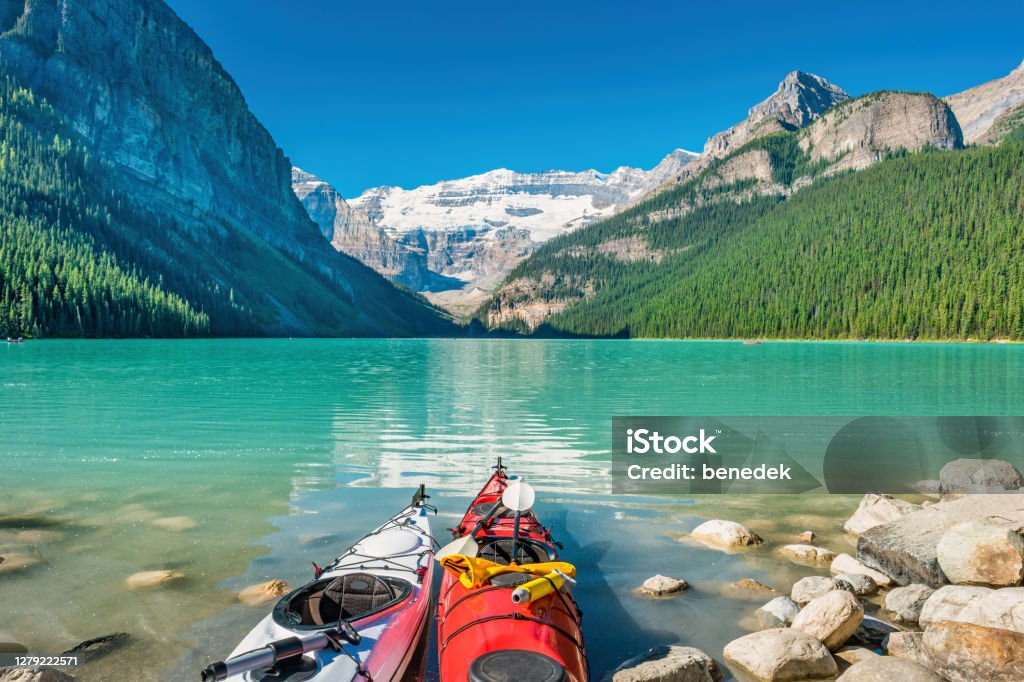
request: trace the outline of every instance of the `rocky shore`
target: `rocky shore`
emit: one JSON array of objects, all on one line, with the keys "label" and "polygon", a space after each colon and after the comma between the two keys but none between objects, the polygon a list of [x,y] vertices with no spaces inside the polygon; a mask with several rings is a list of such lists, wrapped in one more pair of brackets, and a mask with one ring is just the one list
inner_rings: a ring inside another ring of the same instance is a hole
[{"label": "rocky shore", "polygon": [[[866,494],[843,526],[856,553],[814,545],[816,528],[796,538],[762,537],[737,522],[720,519],[707,521],[691,533],[692,540],[723,551],[774,552],[779,559],[815,568],[819,573],[795,581],[785,596],[764,585],[761,600],[745,622],[752,632],[726,644],[719,653],[679,646],[657,647],[626,662],[604,677],[604,682],[718,682],[726,668],[740,681],[791,682],[806,680],[840,680],[844,682],[1016,682],[1024,678],[1024,476],[1003,461],[960,460],[944,467],[939,481],[925,482],[928,499],[918,505],[884,494]],[[672,592],[673,598],[686,598],[684,592]]]}]

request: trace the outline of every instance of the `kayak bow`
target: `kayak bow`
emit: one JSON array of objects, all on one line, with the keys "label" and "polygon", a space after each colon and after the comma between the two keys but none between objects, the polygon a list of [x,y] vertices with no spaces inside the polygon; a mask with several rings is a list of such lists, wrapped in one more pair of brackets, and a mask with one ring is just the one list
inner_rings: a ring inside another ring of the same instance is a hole
[{"label": "kayak bow", "polygon": [[[508,478],[500,460],[495,472],[477,495],[453,533],[456,539],[470,536],[477,542],[475,556],[454,555],[443,558],[444,571],[438,607],[438,650],[441,682],[499,682],[513,679],[519,682],[587,682],[588,670],[581,629],[582,614],[570,591],[576,568],[558,560],[557,544],[531,509],[515,511],[502,504],[503,492],[517,483]],[[512,499],[522,499],[520,491],[513,491]]]},{"label": "kayak bow", "polygon": [[313,679],[376,682],[397,681],[404,675],[426,625],[430,608],[433,571],[433,546],[428,513],[432,510],[422,485],[411,505],[362,538],[308,583],[280,599],[270,613],[246,636],[225,661],[212,664],[203,671],[203,681],[226,680],[233,682],[295,682]]}]

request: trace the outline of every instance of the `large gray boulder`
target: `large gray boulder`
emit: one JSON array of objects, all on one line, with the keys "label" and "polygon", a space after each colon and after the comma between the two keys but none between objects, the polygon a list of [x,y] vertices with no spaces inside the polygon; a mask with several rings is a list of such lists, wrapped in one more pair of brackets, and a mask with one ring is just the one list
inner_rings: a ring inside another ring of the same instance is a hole
[{"label": "large gray boulder", "polygon": [[983,521],[991,517],[1000,519],[1009,526],[1024,527],[1024,494],[989,494],[985,495],[969,495],[943,501],[929,507],[907,514],[892,522],[872,528],[859,536],[857,548],[857,558],[868,566],[879,570],[895,579],[900,584],[922,583],[937,588],[950,582],[940,565],[938,558],[938,545],[945,533],[955,526],[971,521]]},{"label": "large gray boulder", "polygon": [[952,527],[942,536],[937,545],[936,552],[939,565],[949,581],[958,584],[978,584],[996,586],[1017,586],[1024,578],[1024,539],[1018,531],[1019,524],[1007,524],[987,519],[983,521],[969,521]]},{"label": "large gray boulder", "polygon": [[919,510],[923,507],[886,495],[869,493],[864,496],[855,512],[845,524],[844,528],[847,532],[858,535],[877,526],[893,521],[911,512]]},{"label": "large gray boulder", "polygon": [[1024,489],[1024,476],[1009,462],[993,459],[975,459],[961,458],[948,463],[940,470],[940,492],[945,494],[954,493],[997,493]]},{"label": "large gray boulder", "polygon": [[920,617],[922,608],[928,599],[934,594],[935,590],[925,585],[915,584],[907,586],[895,588],[886,595],[884,603],[886,610],[892,613],[897,622],[908,624],[916,624]]},{"label": "large gray boulder", "polygon": [[885,657],[878,656],[870,659],[864,660],[853,665],[838,678],[836,682],[946,682],[941,676],[913,661],[899,658]]},{"label": "large gray boulder", "polygon": [[800,630],[786,628],[767,630],[747,635],[727,644],[724,649],[724,660],[735,672],[746,675],[760,682],[789,682],[812,679],[830,679],[836,676],[838,669],[834,659],[823,643],[814,637]]},{"label": "large gray boulder", "polygon": [[809,602],[794,619],[791,627],[811,635],[818,639],[830,650],[837,650],[856,632],[864,617],[864,610],[857,598],[847,591],[837,590],[827,593]]},{"label": "large gray boulder", "polygon": [[1024,633],[985,627],[968,623],[943,621],[931,625],[926,629],[922,638],[922,650],[927,666],[952,682],[1019,682],[1024,679]]},{"label": "large gray boulder", "polygon": [[715,660],[702,650],[690,647],[672,646],[662,646],[652,648],[641,654],[628,660],[602,678],[602,682],[719,682],[723,677],[723,673]]}]

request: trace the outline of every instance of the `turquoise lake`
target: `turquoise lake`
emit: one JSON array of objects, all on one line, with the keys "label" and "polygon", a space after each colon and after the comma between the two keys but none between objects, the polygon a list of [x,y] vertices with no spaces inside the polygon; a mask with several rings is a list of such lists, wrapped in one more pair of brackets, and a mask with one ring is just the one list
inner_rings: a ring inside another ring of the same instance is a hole
[{"label": "turquoise lake", "polygon": [[[53,655],[83,640],[113,632],[129,632],[130,643],[77,671],[86,680],[196,680],[200,664],[223,656],[266,611],[240,605],[235,595],[244,586],[278,577],[296,586],[311,577],[310,562],[324,563],[406,503],[416,485],[426,483],[441,511],[434,524],[442,541],[498,455],[538,489],[538,510],[581,573],[577,589],[594,678],[653,644],[676,643],[701,647],[718,657],[725,642],[746,632],[744,620],[759,603],[724,597],[718,591],[727,582],[750,576],[787,592],[792,580],[821,570],[786,563],[771,552],[801,530],[812,529],[836,552],[853,546],[840,529],[858,499],[818,495],[679,498],[612,496],[609,470],[611,418],[616,415],[1024,415],[1024,346],[976,344],[770,343],[751,347],[738,342],[523,340],[283,340],[41,341],[0,347],[0,551],[29,556],[35,564],[17,572],[0,572],[0,641],[14,641]],[[765,537],[768,547],[756,552],[725,554],[678,539],[705,517],[743,521]],[[633,590],[656,572],[687,579],[694,587],[684,597],[649,601]],[[177,569],[187,577],[171,587],[128,592],[123,581],[135,571]]]}]

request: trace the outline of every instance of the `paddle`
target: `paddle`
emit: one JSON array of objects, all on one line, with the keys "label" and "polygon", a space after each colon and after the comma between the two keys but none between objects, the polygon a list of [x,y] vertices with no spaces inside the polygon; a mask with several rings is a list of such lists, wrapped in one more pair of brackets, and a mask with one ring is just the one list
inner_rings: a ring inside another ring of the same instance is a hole
[{"label": "paddle", "polygon": [[506,488],[502,496],[502,504],[507,508],[515,512],[511,561],[517,563],[517,558],[519,539],[520,520],[523,512],[531,509],[535,501],[535,492],[529,484],[517,480]]},{"label": "paddle", "polygon": [[[501,501],[495,503],[486,516],[476,523],[473,529],[465,535],[454,540],[435,552],[435,559],[439,561],[446,556],[457,554],[472,557],[478,556],[479,546],[475,539],[475,535],[481,528],[486,526],[495,515],[504,507],[517,512],[517,523],[515,534],[518,535],[518,514],[531,508],[535,498],[535,494],[531,486],[520,481],[516,481],[509,485],[504,492]],[[527,503],[519,509],[510,508],[509,502],[518,506]]]}]

